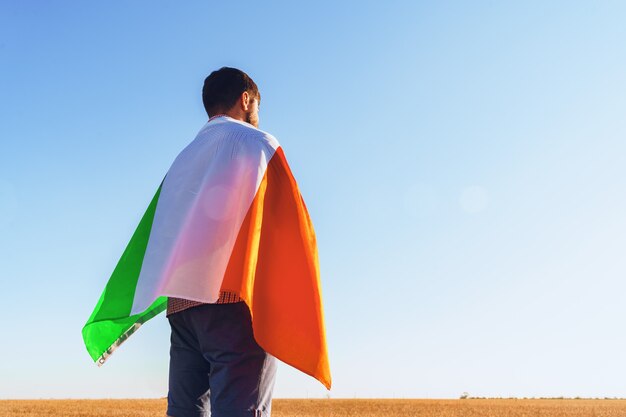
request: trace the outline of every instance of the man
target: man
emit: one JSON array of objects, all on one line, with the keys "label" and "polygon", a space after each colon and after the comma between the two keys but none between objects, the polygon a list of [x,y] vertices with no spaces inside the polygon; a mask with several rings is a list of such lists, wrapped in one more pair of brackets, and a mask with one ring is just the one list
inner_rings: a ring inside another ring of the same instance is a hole
[{"label": "man", "polygon": [[[212,416],[269,416],[271,411],[271,401],[276,369],[276,360],[259,346],[254,339],[248,307],[237,293],[222,291],[215,304],[209,304],[171,297],[168,299],[167,314],[171,328],[170,369],[169,374],[168,417],[188,417],[201,415],[210,408]],[[260,95],[254,82],[245,72],[232,68],[224,67],[205,78],[203,90],[203,103],[209,118],[208,124],[218,123],[224,126],[217,134],[228,135],[230,130],[238,130],[244,135],[241,122],[249,124],[247,129],[258,128]],[[205,140],[210,140],[211,135],[204,135]]]},{"label": "man", "polygon": [[311,219],[282,149],[275,137],[258,129],[260,94],[253,80],[240,70],[224,67],[206,77],[203,89],[203,102],[209,118],[192,142],[183,149],[172,163],[113,272],[93,312],[81,332],[91,358],[100,365],[143,324],[166,309],[171,331],[168,407],[167,414],[173,417],[201,416],[210,412],[213,417],[269,416],[277,359],[317,379],[329,390],[331,383],[324,324],[316,241]]}]

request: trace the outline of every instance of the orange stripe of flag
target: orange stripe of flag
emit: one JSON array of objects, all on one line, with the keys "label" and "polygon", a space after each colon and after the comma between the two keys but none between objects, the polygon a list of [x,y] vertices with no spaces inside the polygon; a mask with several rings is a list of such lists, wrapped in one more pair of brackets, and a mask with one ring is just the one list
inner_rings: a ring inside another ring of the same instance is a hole
[{"label": "orange stripe of flag", "polygon": [[222,291],[237,291],[251,309],[253,331],[257,342],[263,349],[280,360],[319,380],[328,390],[332,386],[326,341],[316,238],[311,220],[281,147],[279,147],[271,159],[256,195],[240,229],[221,287]]}]

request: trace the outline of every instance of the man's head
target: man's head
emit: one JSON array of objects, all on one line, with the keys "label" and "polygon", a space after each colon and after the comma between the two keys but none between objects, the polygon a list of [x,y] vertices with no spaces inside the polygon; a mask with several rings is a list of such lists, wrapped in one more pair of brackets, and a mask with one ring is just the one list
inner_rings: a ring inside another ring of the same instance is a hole
[{"label": "man's head", "polygon": [[226,114],[232,117],[247,122],[258,128],[258,107],[260,103],[260,94],[257,86],[254,82],[247,74],[240,70],[228,67],[223,67],[218,70],[214,71],[205,79],[202,93],[203,103],[206,111],[209,117],[219,114]]}]

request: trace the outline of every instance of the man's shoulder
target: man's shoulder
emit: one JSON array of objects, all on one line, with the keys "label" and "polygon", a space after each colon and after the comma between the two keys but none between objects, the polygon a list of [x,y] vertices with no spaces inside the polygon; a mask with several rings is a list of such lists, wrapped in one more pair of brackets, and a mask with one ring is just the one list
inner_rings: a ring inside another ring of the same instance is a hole
[{"label": "man's shoulder", "polygon": [[229,120],[230,125],[235,129],[242,133],[248,138],[261,142],[261,143],[274,149],[278,148],[280,145],[276,137],[268,132],[255,127],[248,123],[240,121],[234,120]]},{"label": "man's shoulder", "polygon": [[261,130],[257,129],[261,135],[259,138],[262,142],[268,146],[269,146],[274,149],[277,149],[280,145],[276,137],[269,133]]}]

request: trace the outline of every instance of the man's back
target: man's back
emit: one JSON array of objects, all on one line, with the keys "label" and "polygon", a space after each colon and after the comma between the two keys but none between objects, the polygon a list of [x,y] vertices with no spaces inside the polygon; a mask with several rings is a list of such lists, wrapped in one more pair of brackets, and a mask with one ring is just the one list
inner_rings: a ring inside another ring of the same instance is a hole
[{"label": "man's back", "polygon": [[267,166],[279,144],[274,137],[247,124],[223,115],[212,118],[200,131],[194,140],[180,152],[169,169],[159,197],[160,204],[155,213],[151,235],[135,295],[133,312],[143,311],[156,296],[160,295],[202,302],[213,303],[218,299],[222,282],[238,232],[261,183]]},{"label": "man's back", "polygon": [[[250,149],[246,150],[244,148],[254,147],[259,145],[273,149],[278,148],[278,142],[274,137],[246,123],[241,122],[224,115],[212,117],[201,129],[193,140],[180,154],[176,161],[180,164],[187,164],[189,160],[202,162],[205,168],[214,163],[211,159],[224,159],[224,153],[230,153],[231,161],[244,153],[251,153]],[[206,303],[205,301],[196,301],[185,298],[180,298],[169,296],[166,316]],[[223,304],[239,302],[244,300],[234,291],[220,291],[216,304]],[[188,169],[186,173],[192,173],[193,169]],[[259,150],[259,155],[266,155]],[[221,156],[219,150],[225,151]],[[202,165],[198,168],[202,170]]]}]

